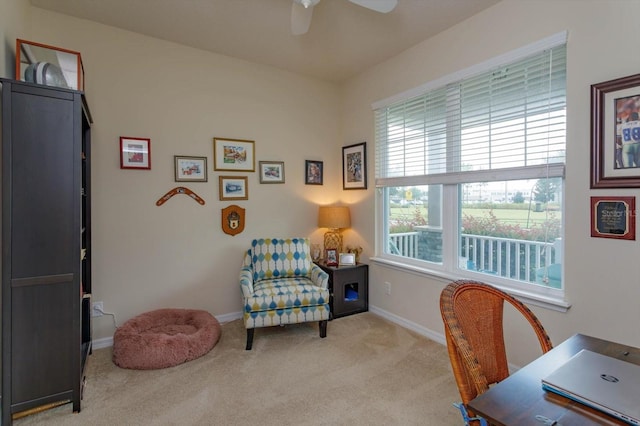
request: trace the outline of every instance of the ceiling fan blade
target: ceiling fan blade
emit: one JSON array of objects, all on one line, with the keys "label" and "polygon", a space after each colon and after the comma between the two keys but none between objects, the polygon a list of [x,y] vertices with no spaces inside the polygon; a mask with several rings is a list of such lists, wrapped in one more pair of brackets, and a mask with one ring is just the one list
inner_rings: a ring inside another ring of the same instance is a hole
[{"label": "ceiling fan blade", "polygon": [[293,35],[301,35],[307,33],[310,27],[313,11],[313,6],[305,7],[299,3],[294,0],[292,3],[291,16],[291,31]]},{"label": "ceiling fan blade", "polygon": [[382,13],[387,13],[393,10],[397,6],[398,0],[348,0],[351,2],[360,6]]}]

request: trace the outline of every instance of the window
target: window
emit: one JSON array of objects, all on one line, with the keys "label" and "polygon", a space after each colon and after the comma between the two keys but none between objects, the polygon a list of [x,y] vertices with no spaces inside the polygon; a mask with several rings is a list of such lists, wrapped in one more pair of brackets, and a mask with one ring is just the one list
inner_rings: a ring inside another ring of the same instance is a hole
[{"label": "window", "polygon": [[375,104],[377,213],[379,226],[377,233],[377,260],[436,273],[474,278],[507,288],[519,294],[551,296],[560,299],[562,295],[562,227],[566,123],[566,33],[564,33],[385,101]]}]

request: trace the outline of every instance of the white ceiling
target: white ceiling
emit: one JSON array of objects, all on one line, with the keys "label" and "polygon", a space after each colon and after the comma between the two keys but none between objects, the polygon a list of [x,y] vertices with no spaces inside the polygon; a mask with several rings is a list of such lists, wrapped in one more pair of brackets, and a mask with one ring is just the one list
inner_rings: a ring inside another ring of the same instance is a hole
[{"label": "white ceiling", "polygon": [[314,8],[310,31],[306,35],[292,36],[290,30],[291,0],[30,0],[35,6],[197,48],[279,68],[328,81],[341,82],[391,57],[495,4],[501,0],[399,0],[398,6],[388,14],[377,13],[344,0],[323,0]]}]

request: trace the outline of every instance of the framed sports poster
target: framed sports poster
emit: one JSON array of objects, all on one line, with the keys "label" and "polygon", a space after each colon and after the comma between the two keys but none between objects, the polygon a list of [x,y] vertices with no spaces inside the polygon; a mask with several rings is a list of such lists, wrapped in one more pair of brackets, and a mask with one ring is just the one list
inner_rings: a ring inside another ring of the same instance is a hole
[{"label": "framed sports poster", "polygon": [[640,74],[634,75],[597,84],[591,85],[591,188],[640,188]]}]

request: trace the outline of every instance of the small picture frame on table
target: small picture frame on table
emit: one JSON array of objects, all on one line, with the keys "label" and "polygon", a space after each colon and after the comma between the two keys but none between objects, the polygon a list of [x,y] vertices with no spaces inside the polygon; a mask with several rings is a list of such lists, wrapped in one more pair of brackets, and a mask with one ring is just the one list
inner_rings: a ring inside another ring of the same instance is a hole
[{"label": "small picture frame on table", "polygon": [[356,263],[355,258],[355,254],[353,253],[340,253],[339,256],[339,266],[354,266]]},{"label": "small picture frame on table", "polygon": [[339,266],[338,258],[338,254],[336,249],[326,249],[325,252],[325,262],[327,266]]},{"label": "small picture frame on table", "polygon": [[207,182],[207,157],[178,156],[174,156],[175,180],[177,182],[183,181],[192,182]]},{"label": "small picture frame on table", "polygon": [[120,165],[121,169],[151,169],[151,162],[150,139],[146,138],[126,137],[120,137]]}]

